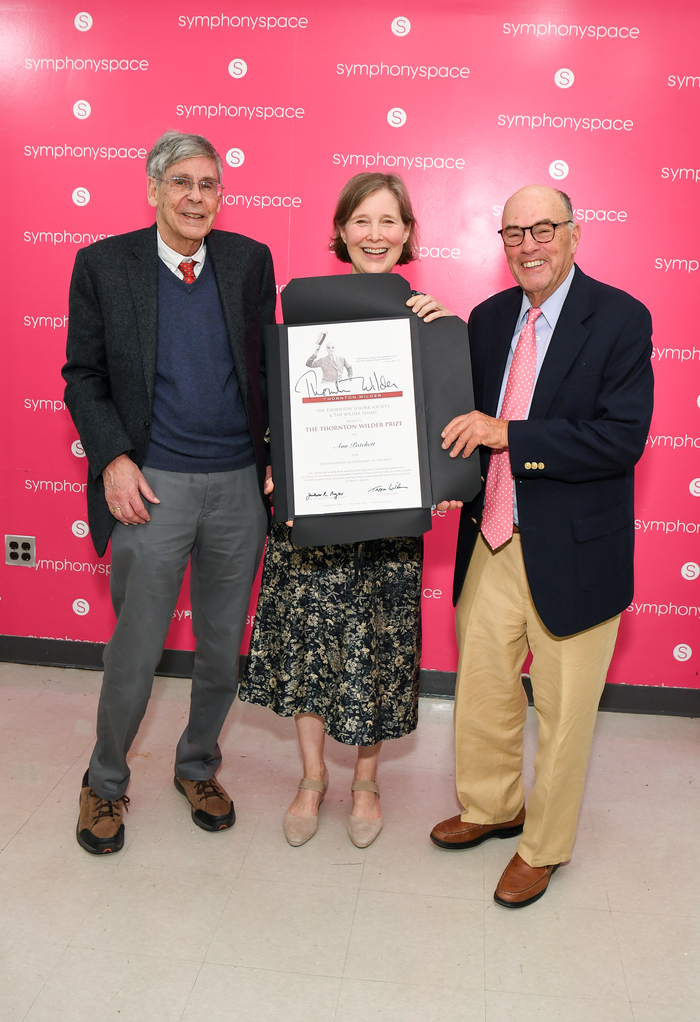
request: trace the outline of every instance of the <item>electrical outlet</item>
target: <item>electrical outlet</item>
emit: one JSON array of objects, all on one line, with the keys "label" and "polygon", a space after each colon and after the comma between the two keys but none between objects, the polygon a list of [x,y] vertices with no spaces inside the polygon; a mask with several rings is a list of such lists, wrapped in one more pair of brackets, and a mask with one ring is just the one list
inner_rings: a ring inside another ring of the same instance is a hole
[{"label": "electrical outlet", "polygon": [[5,561],[6,565],[14,565],[32,567],[36,567],[36,537],[5,535]]}]

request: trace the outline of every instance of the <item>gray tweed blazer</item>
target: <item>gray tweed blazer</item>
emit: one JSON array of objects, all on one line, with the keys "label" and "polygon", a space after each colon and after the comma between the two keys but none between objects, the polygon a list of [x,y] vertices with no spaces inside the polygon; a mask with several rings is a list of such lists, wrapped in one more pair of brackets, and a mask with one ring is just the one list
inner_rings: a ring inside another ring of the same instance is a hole
[{"label": "gray tweed blazer", "polygon": [[[157,234],[156,226],[104,239],[78,251],[70,285],[67,361],[62,371],[66,383],[65,398],[88,459],[88,519],[95,548],[100,557],[104,553],[115,521],[105,503],[102,470],[119,454],[126,453],[142,468],[149,440],[156,374],[158,275]],[[206,240],[219,290],[233,358],[256,458],[261,497],[269,512],[268,502],[262,493],[268,454],[264,437],[267,426],[267,400],[263,337],[264,326],[273,323],[276,297],[271,255],[267,246],[239,234],[212,230]]]}]

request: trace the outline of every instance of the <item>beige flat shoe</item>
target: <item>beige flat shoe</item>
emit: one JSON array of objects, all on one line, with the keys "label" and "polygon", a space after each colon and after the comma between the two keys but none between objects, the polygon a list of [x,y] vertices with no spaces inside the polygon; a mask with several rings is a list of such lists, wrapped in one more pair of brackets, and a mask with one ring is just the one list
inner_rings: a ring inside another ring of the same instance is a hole
[{"label": "beige flat shoe", "polygon": [[[283,821],[283,829],[288,843],[295,847],[301,846],[314,836],[318,828],[319,819],[318,814],[306,817],[298,817],[286,811]],[[319,804],[319,809],[323,802],[328,785],[328,774],[326,770],[325,782],[303,777],[298,786],[301,789],[307,789],[321,793],[321,798]]]},{"label": "beige flat shoe", "polygon": [[[356,847],[364,848],[370,845],[377,837],[383,826],[383,818],[372,820],[366,820],[350,814],[348,824],[348,834]],[[379,788],[375,781],[359,780],[353,780],[350,791],[367,791],[374,792],[378,797],[380,794]]]}]

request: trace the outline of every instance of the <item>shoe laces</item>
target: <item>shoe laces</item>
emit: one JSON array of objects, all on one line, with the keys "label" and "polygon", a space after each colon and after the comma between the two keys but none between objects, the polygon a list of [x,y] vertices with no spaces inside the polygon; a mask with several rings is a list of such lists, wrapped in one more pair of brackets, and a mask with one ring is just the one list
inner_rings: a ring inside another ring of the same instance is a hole
[{"label": "shoe laces", "polygon": [[211,797],[218,797],[223,798],[223,794],[219,786],[214,778],[196,781],[195,783],[195,793],[201,802]]},{"label": "shoe laces", "polygon": [[100,819],[108,817],[115,820],[115,811],[121,801],[127,813],[130,800],[128,796],[124,795],[119,800],[112,800],[100,799],[93,815],[93,821],[97,823]]}]

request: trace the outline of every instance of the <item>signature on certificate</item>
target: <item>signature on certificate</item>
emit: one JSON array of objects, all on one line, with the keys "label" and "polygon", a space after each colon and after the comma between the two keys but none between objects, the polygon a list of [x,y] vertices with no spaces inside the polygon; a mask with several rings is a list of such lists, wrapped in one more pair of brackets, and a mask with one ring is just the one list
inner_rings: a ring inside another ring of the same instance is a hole
[{"label": "signature on certificate", "polygon": [[393,482],[395,483],[390,483],[386,486],[382,485],[378,485],[372,488],[368,491],[369,493],[386,492],[390,492],[404,489],[404,490],[409,488],[399,482]]},{"label": "signature on certificate", "polygon": [[329,383],[327,380],[321,388],[315,370],[310,370],[301,375],[295,384],[294,391],[308,397],[331,396],[358,393],[380,393],[397,389],[398,385],[388,379],[382,374],[373,373],[368,376],[355,376]]},{"label": "signature on certificate", "polygon": [[315,492],[308,492],[306,498],[307,501],[314,498],[323,499],[332,499],[336,500],[340,497],[344,496],[344,492],[329,491],[325,491],[321,493]]}]

